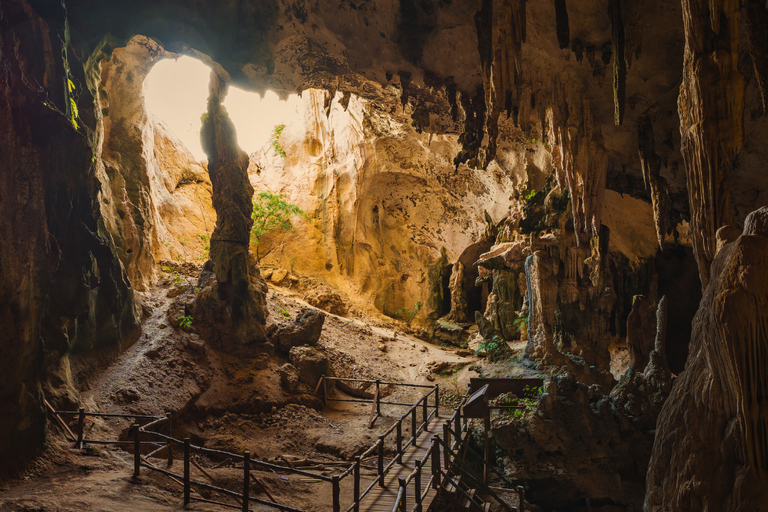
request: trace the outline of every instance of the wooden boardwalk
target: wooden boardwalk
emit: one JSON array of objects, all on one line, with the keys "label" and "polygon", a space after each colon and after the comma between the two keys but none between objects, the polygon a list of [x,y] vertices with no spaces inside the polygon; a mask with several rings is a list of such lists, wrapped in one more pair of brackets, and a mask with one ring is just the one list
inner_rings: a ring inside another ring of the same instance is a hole
[{"label": "wooden boardwalk", "polygon": [[[415,468],[415,460],[423,460],[430,447],[433,437],[437,434],[442,434],[442,425],[447,419],[442,417],[433,419],[429,424],[427,432],[422,432],[417,439],[415,446],[410,446],[404,453],[402,459],[403,464],[395,464],[385,478],[385,487],[376,486],[371,491],[362,501],[360,505],[360,512],[391,512],[395,504],[399,488],[398,483],[399,478],[407,478]],[[428,459],[421,473],[421,488],[422,494],[427,489],[431,475],[431,466]],[[407,510],[411,510],[415,504],[415,478],[407,486],[406,502]],[[425,512],[435,496],[436,491],[431,487],[423,501],[423,508]],[[373,479],[369,479],[365,484],[367,486]]]}]

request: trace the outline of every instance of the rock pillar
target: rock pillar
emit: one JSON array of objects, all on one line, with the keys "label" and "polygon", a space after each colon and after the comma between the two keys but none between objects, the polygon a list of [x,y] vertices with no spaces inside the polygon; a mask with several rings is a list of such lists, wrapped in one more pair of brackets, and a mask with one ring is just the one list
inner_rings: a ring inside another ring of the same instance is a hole
[{"label": "rock pillar", "polygon": [[249,248],[253,191],[247,174],[248,157],[237,145],[235,131],[226,111],[221,105],[228,84],[215,71],[211,76],[208,112],[203,117],[202,137],[203,147],[209,158],[208,169],[212,185],[212,202],[217,215],[216,224],[210,240],[210,257],[213,262],[216,282],[198,296],[195,306],[195,318],[203,321],[201,332],[209,338],[213,337],[225,346],[241,345],[266,341],[264,325],[267,313],[265,300],[266,286],[260,275]]}]

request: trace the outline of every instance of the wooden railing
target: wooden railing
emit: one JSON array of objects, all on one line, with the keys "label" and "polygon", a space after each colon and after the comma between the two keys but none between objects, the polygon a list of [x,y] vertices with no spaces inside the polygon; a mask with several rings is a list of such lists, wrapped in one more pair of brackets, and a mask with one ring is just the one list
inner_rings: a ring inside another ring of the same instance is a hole
[{"label": "wooden railing", "polygon": [[[171,413],[161,416],[132,414],[88,413],[82,408],[77,411],[55,411],[48,405],[50,412],[76,445],[81,448],[86,444],[133,445],[134,462],[133,475],[138,478],[143,468],[165,475],[183,487],[184,506],[193,501],[207,502],[247,511],[249,503],[257,503],[288,512],[305,512],[276,501],[262,483],[251,472],[256,468],[311,478],[331,486],[332,512],[341,512],[341,482],[349,476],[352,480],[352,502],[343,512],[359,512],[361,504],[376,486],[384,487],[386,477],[396,464],[403,465],[403,456],[410,447],[415,445],[420,434],[428,429],[429,422],[439,414],[439,387],[422,385],[323,377],[315,392],[322,390],[324,401],[372,403],[371,424],[380,416],[382,407],[409,407],[377,440],[342,472],[332,476],[321,475],[297,468],[254,459],[246,452],[240,454],[193,445],[188,437],[180,440],[174,437]],[[467,452],[483,460],[484,473],[491,471],[508,484],[512,484],[503,473],[492,465],[485,455],[474,450],[468,443],[469,429],[467,417],[461,412],[469,397],[467,393],[442,426],[442,432],[435,432],[428,449],[423,456],[415,461],[415,468],[407,477],[398,479],[399,488],[392,512],[423,512],[424,502],[431,489],[444,488],[452,475],[461,475],[472,481],[474,486],[501,503],[508,512],[519,512],[501,499],[489,486],[485,475],[481,478],[466,466],[464,460]],[[85,422],[88,417],[119,418],[133,420],[132,440],[106,441],[85,438]],[[225,488],[191,457],[195,453],[214,459],[227,460],[243,464],[242,493]],[[328,391],[328,383],[341,380],[376,384],[374,399],[333,398]],[[430,389],[414,403],[381,400],[381,385]],[[361,485],[361,463],[368,459],[376,459],[376,477],[364,490]],[[218,502],[192,495],[192,487],[212,491],[235,499],[239,505]],[[175,448],[183,452],[183,474],[172,473]],[[385,440],[392,435],[396,449],[391,459],[385,458]],[[165,451],[168,465],[165,470],[148,460]],[[77,417],[76,433],[62,420],[61,415]],[[472,507],[480,512],[484,510],[478,501],[460,488]],[[209,482],[191,480],[192,465],[205,476]],[[521,505],[525,501],[522,487],[516,487],[518,492]],[[424,471],[430,471],[430,477],[425,485],[422,481]],[[268,500],[255,497],[259,489],[267,496]],[[410,423],[410,435],[404,435],[404,424]],[[414,484],[413,496],[408,496],[408,485]],[[408,507],[409,500],[413,500],[413,506]]]},{"label": "wooden railing", "polygon": [[[424,385],[323,377],[317,388],[323,388],[325,401],[372,403],[373,409],[371,424],[381,413],[381,406],[406,406],[410,408],[362,454],[342,473],[331,476],[320,475],[292,467],[253,459],[247,451],[240,454],[193,445],[189,438],[179,439],[173,437],[171,413],[162,416],[130,414],[90,413],[81,408],[77,411],[55,411],[49,406],[50,411],[59,424],[70,436],[77,447],[81,448],[86,444],[101,444],[132,445],[134,457],[133,475],[138,478],[143,468],[165,475],[182,485],[184,506],[193,501],[211,502],[225,507],[248,509],[248,504],[252,502],[270,506],[288,512],[304,512],[298,509],[277,502],[262,484],[251,473],[252,468],[261,468],[280,473],[294,474],[318,480],[331,486],[333,512],[341,512],[341,481],[350,475],[353,479],[353,503],[345,510],[358,512],[361,502],[377,484],[383,487],[385,477],[396,463],[402,464],[402,457],[405,451],[415,443],[420,433],[426,430],[431,419],[439,414],[439,387]],[[203,468],[191,459],[194,452],[212,458],[243,463],[243,483],[242,492],[225,489]],[[89,417],[100,417],[130,419],[136,421],[131,430],[133,439],[124,441],[103,441],[85,438],[85,419]],[[345,380],[375,384],[377,390],[373,400],[331,398],[327,392],[327,382]],[[416,403],[407,403],[381,400],[380,385],[387,385],[430,389]],[[361,491],[360,469],[362,461],[370,457],[376,457],[377,478],[365,489]],[[191,495],[192,486],[199,489],[206,489],[239,500],[239,506],[214,501]],[[384,440],[395,432],[396,454],[392,460],[387,462],[384,456]],[[175,447],[183,451],[183,475],[169,471],[173,464]],[[148,460],[156,455],[166,450],[168,469],[163,469]],[[62,419],[61,415],[76,415],[78,419],[76,435]],[[191,469],[193,465],[208,479],[209,483],[191,480]],[[271,500],[266,500],[254,497],[250,491],[255,489],[257,484]],[[411,426],[411,435],[406,439],[403,435],[403,422],[409,419]],[[150,430],[167,424],[166,433]],[[151,448],[148,454],[142,456],[142,449]],[[434,406],[430,403],[432,395]]]}]

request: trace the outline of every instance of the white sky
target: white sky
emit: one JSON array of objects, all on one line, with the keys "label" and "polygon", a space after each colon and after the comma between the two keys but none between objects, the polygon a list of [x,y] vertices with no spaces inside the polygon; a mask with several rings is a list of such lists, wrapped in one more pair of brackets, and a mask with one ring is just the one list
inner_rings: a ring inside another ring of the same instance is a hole
[{"label": "white sky", "polygon": [[[144,96],[148,112],[163,121],[176,136],[198,160],[206,160],[200,141],[201,116],[206,110],[210,69],[203,62],[187,56],[182,56],[177,60],[165,59],[154,65],[144,82]],[[288,102],[280,101],[276,93],[267,90],[263,98],[256,93],[247,91],[231,86],[223,103],[236,129],[239,146],[249,155],[268,143],[275,125],[284,124],[288,117],[289,109],[298,96],[292,95]]]}]

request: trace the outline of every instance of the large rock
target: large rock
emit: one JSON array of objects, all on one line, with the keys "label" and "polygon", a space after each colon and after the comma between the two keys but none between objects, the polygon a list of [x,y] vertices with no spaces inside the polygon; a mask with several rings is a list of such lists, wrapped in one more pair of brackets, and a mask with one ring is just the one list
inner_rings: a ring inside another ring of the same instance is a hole
[{"label": "large rock", "polygon": [[279,373],[283,387],[291,393],[297,391],[300,383],[300,379],[299,372],[296,367],[289,363],[286,363],[279,368]]},{"label": "large rock", "polygon": [[[768,381],[765,376],[768,357],[768,307],[768,206],[754,212],[747,218],[742,236],[734,241],[718,240],[719,250],[712,263],[710,280],[695,319],[689,357],[684,371],[677,380],[658,420],[656,437],[648,473],[645,508],[648,512],[667,510],[717,510],[727,512],[762,510],[768,500],[768,486],[764,484],[768,471],[768,416],[766,412]],[[718,230],[719,235],[727,235],[726,230]]]},{"label": "large rock", "polygon": [[298,371],[300,379],[313,388],[317,385],[321,377],[325,375],[330,375],[330,371],[329,360],[326,354],[314,347],[307,346],[291,347],[289,355],[290,360],[293,365]]},{"label": "large rock", "polygon": [[322,332],[325,316],[321,311],[313,308],[302,308],[296,318],[289,322],[278,327],[271,339],[276,348],[285,352],[289,352],[292,347],[303,345],[316,345]]}]

